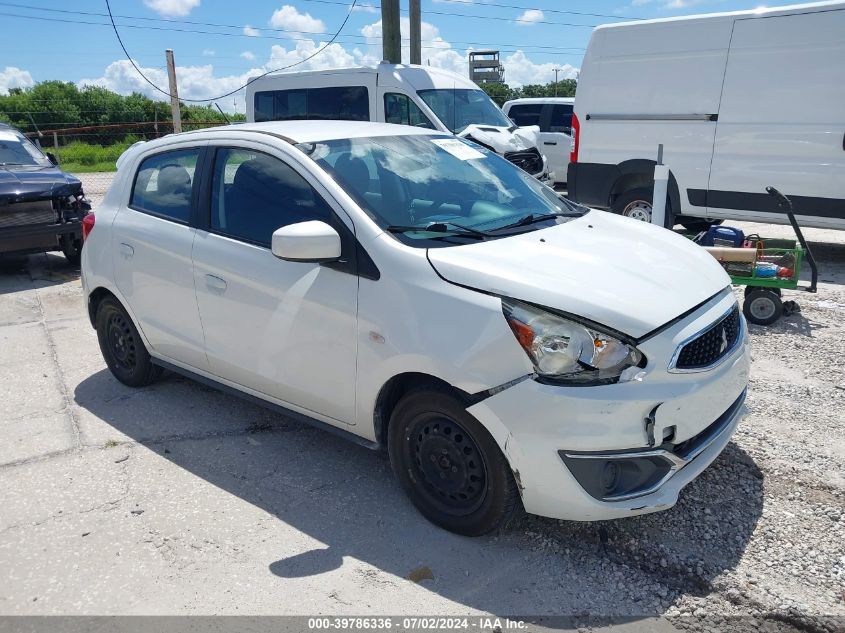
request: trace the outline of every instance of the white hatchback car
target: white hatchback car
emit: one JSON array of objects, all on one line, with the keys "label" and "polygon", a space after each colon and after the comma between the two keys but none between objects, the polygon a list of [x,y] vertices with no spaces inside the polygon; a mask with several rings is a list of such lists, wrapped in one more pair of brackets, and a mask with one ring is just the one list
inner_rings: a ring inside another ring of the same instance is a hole
[{"label": "white hatchback car", "polygon": [[492,530],[518,509],[555,518],[585,520],[626,517],[671,507],[684,487],[721,453],[743,414],[749,366],[745,324],[725,272],[705,250],[662,228],[574,205],[491,151],[450,135],[406,126],[372,123],[302,121],[231,126],[169,136],[129,149],[97,214],[86,219],[81,275],[88,312],[106,362],[117,379],[130,386],[148,385],[165,367],[352,437],[369,447],[386,447],[398,479],[422,514],[449,530],[474,536]]}]

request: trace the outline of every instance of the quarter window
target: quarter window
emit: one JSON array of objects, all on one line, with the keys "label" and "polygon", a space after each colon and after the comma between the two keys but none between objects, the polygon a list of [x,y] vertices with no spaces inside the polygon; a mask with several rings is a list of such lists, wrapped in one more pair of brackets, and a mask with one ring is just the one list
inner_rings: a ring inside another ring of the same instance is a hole
[{"label": "quarter window", "polygon": [[347,120],[366,121],[370,120],[368,89],[364,86],[343,86],[339,87],[314,88],[256,92],[254,97],[255,121],[311,119],[326,120]]},{"label": "quarter window", "polygon": [[385,122],[390,123],[408,125],[432,129],[436,129],[428,118],[417,105],[406,95],[398,93],[388,93],[384,95],[385,115]]},{"label": "quarter window", "polygon": [[316,220],[331,222],[332,211],[325,201],[297,172],[280,160],[263,153],[244,149],[225,148],[217,150],[212,185],[211,216],[211,230],[251,243],[269,247],[273,232],[280,227],[295,223]]},{"label": "quarter window", "polygon": [[199,149],[187,149],[153,155],[143,160],[136,176],[130,200],[131,208],[178,222],[187,224],[190,217],[193,181],[199,154]]},{"label": "quarter window", "polygon": [[571,133],[571,124],[573,108],[572,104],[556,104],[552,106],[549,131],[555,133]]}]

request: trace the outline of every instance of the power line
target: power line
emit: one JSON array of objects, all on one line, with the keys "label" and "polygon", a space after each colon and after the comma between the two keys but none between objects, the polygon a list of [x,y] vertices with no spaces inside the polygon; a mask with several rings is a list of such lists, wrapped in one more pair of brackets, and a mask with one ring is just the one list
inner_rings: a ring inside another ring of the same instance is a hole
[{"label": "power line", "polygon": [[[195,33],[203,35],[219,35],[225,37],[243,37],[251,39],[266,39],[310,42],[315,38],[278,37],[247,35],[243,33],[222,33],[189,29],[168,28],[152,26],[143,26],[136,24],[118,24],[121,28],[144,29],[159,31],[172,31],[180,33]],[[189,20],[178,20],[167,18],[152,18],[144,16],[124,15],[113,14],[115,18],[121,18],[129,20],[141,20],[149,22],[163,22],[173,24],[185,24],[242,30],[243,26],[213,22],[200,22]],[[0,2],[0,6],[13,7],[38,11],[98,17],[109,17],[107,13],[99,13],[92,11],[73,11],[65,9],[54,9],[12,2]],[[520,49],[531,48],[578,52],[586,50],[581,47],[546,46],[533,44],[519,44],[508,42],[501,42],[495,45]],[[109,26],[107,23],[72,20],[63,20],[11,13],[0,13],[5,16],[57,22],[64,22],[68,24],[81,24]],[[302,31],[264,27],[252,27],[259,31],[268,31],[274,33],[299,33],[309,35],[325,35],[324,31]],[[343,38],[356,38],[369,44],[373,40],[380,40],[380,37],[368,37],[363,35],[345,34]],[[450,44],[463,44],[469,46],[491,46],[485,42],[470,42],[451,39]],[[333,0],[309,0],[313,2],[321,1],[330,4],[346,5],[346,3]],[[427,46],[428,49],[441,48],[437,46]],[[402,38],[404,42],[409,42],[411,38]],[[371,6],[359,4],[355,6]]]}]

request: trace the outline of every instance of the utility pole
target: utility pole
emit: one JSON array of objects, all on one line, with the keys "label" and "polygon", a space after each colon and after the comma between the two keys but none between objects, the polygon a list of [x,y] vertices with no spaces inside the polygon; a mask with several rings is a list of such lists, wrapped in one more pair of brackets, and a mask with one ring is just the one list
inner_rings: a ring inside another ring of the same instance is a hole
[{"label": "utility pole", "polygon": [[409,0],[410,37],[410,63],[413,64],[421,65],[421,15],[420,0]]},{"label": "utility pole", "polygon": [[169,81],[169,90],[171,103],[173,126],[174,133],[182,133],[180,108],[178,96],[174,57],[172,49],[166,49],[166,57]]},{"label": "utility pole", "polygon": [[557,97],[558,95],[558,73],[559,73],[561,69],[555,68],[554,70],[553,68],[555,75],[555,79],[554,96]]},{"label": "utility pole", "polygon": [[382,0],[381,5],[382,22],[383,56],[385,62],[396,64],[401,63],[401,47],[400,24],[399,0]]}]

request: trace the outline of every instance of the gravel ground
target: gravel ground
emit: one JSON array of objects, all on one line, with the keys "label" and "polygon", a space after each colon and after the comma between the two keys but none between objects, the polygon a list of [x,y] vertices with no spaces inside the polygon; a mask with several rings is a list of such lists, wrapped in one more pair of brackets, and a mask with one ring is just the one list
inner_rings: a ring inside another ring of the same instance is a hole
[{"label": "gravel ground", "polygon": [[[748,403],[750,413],[721,457],[682,493],[679,504],[667,512],[614,522],[570,523],[525,516],[496,536],[469,540],[442,532],[421,519],[401,494],[384,457],[175,376],[138,392],[121,387],[106,371],[81,308],[78,274],[54,254],[0,263],[0,417],[5,439],[0,455],[0,587],[0,614],[238,613],[243,614],[482,614],[571,615],[593,625],[590,616],[622,616],[642,624],[641,629],[835,631],[845,626],[845,232],[807,230],[822,270],[818,294],[786,292],[802,309],[767,328],[751,326],[753,364]],[[739,225],[765,235],[790,235],[786,227]]]}]

